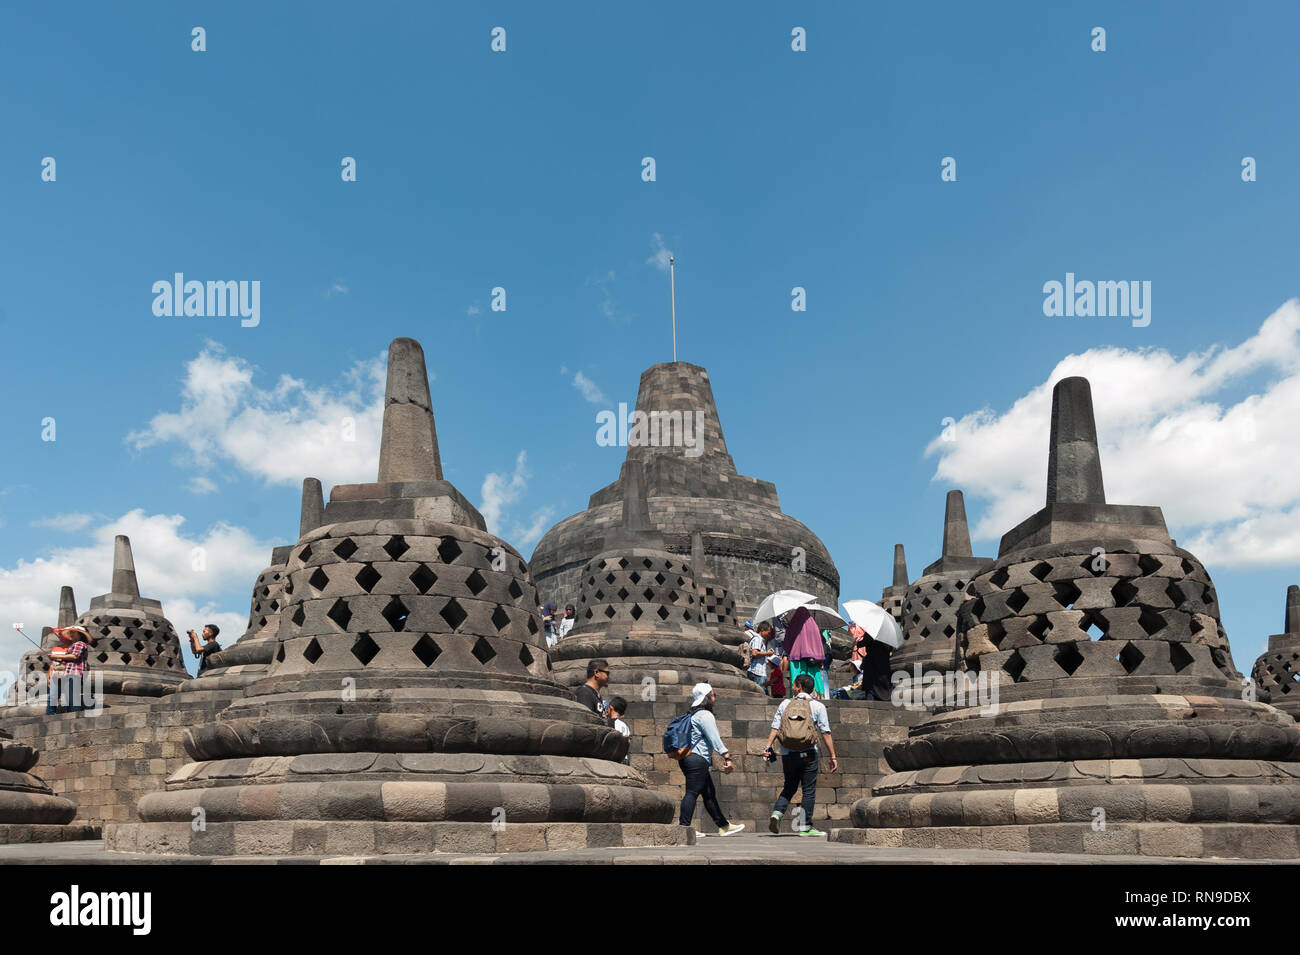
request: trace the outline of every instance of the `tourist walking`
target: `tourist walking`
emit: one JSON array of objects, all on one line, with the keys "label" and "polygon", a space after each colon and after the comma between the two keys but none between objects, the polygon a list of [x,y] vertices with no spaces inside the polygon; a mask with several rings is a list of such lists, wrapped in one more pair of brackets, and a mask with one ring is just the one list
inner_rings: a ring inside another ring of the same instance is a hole
[{"label": "tourist walking", "polygon": [[689,713],[689,753],[679,761],[685,780],[686,790],[680,806],[680,825],[689,827],[692,822],[697,800],[702,797],[706,811],[718,828],[720,836],[728,836],[743,830],[745,825],[729,823],[718,802],[716,790],[711,775],[712,758],[715,753],[723,756],[723,774],[732,774],[734,767],[732,757],[719,734],[712,709],[717,696],[709,683],[698,683],[693,687],[691,709]]},{"label": "tourist walking", "polygon": [[803,818],[794,826],[798,836],[819,837],[825,834],[810,826],[814,811],[819,764],[818,735],[828,748],[830,772],[837,771],[838,764],[825,705],[811,696],[815,682],[811,674],[803,673],[795,679],[796,696],[781,703],[774,715],[764,757],[770,761],[775,760],[774,743],[779,744],[784,776],[784,784],[769,820],[769,831],[779,833],[781,821],[787,811],[796,789],[802,788],[801,812]]}]

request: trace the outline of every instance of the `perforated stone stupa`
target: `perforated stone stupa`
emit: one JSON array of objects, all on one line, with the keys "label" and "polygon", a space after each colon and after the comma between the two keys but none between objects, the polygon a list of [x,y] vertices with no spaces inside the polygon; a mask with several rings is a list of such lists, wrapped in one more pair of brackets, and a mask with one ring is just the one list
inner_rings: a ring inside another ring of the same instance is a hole
[{"label": "perforated stone stupa", "polygon": [[[183,694],[220,689],[242,689],[265,675],[279,646],[280,611],[284,601],[284,587],[287,580],[287,564],[293,545],[273,547],[269,566],[258,575],[252,593],[249,621],[245,632],[235,643],[210,656],[208,667],[194,679],[182,684],[177,693]],[[307,477],[303,482],[300,518],[300,538],[323,523],[324,505],[320,480]]]},{"label": "perforated stone stupa", "polygon": [[665,551],[661,534],[650,526],[641,463],[633,460],[624,471],[622,524],[611,532],[602,551],[585,566],[574,628],[551,652],[556,679],[574,688],[585,681],[587,660],[604,657],[610,664],[610,686],[606,694],[638,695],[652,680],[657,696],[686,696],[695,683],[708,682],[721,693],[736,693],[762,698],[762,691],[744,675],[742,657],[733,645],[741,640],[738,632],[731,647],[723,645],[703,624],[692,566],[680,556]]},{"label": "perforated stone stupa", "polygon": [[91,598],[89,609],[76,620],[90,635],[91,647],[88,661],[93,674],[102,674],[105,700],[127,702],[134,698],[158,697],[171,693],[189,677],[184,665],[178,636],[170,621],[165,618],[160,601],[140,596],[130,542],[126,535],[115,537],[111,592]]},{"label": "perforated stone stupa", "polygon": [[1252,672],[1253,679],[1259,690],[1260,699],[1300,720],[1300,586],[1292,585],[1287,590],[1284,629],[1283,633],[1270,636],[1266,652],[1257,659]]},{"label": "perforated stone stupa", "polygon": [[949,490],[946,498],[941,557],[925,568],[921,577],[909,586],[902,610],[903,645],[891,655],[891,664],[895,670],[913,671],[918,663],[924,672],[945,672],[961,668],[957,642],[958,614],[972,578],[992,565],[993,559],[973,556],[962,494],[961,490]]},{"label": "perforated stone stupa", "polygon": [[[276,653],[266,675],[211,723],[191,729],[185,746],[193,759],[137,806],[142,823],[107,827],[109,848],[165,853],[298,855],[446,851],[498,851],[586,846],[679,843],[690,837],[673,822],[674,800],[647,789],[640,773],[621,764],[628,742],[552,680],[532,582],[520,554],[487,531],[481,515],[442,475],[423,353],[412,339],[396,339],[390,347],[378,483],[334,486],[321,526],[303,535],[289,555]],[[205,813],[205,831],[192,829],[195,807]]]},{"label": "perforated stone stupa", "polygon": [[[21,709],[25,712],[43,712],[45,708],[48,676],[52,660],[48,652],[60,643],[50,627],[41,627],[40,650],[32,649],[20,657],[17,682],[5,702],[5,708],[12,710]],[[57,626],[61,628],[74,625],[77,619],[73,588],[65,585],[60,590],[57,620]]]},{"label": "perforated stone stupa", "polygon": [[903,543],[895,544],[894,552],[892,580],[891,586],[883,588],[879,605],[891,615],[901,631],[903,627],[903,609],[909,590],[909,580]]},{"label": "perforated stone stupa", "polygon": [[[835,605],[839,595],[839,575],[824,545],[806,526],[782,512],[774,484],[739,474],[727,448],[706,369],[684,362],[655,364],[642,373],[635,411],[659,423],[650,436],[659,435],[659,446],[631,442],[618,480],[591,495],[588,509],[563,520],[548,531],[535,548],[530,565],[541,596],[562,606],[580,593],[584,569],[602,549],[607,535],[620,524],[628,463],[640,462],[646,481],[650,525],[662,534],[666,551],[686,557],[691,553],[691,534],[700,532],[707,567],[698,567],[716,586],[725,589],[739,619],[749,616],[765,596],[778,589],[795,588],[815,594],[825,603]],[[665,436],[679,433],[665,421],[691,422],[692,447]],[[698,415],[702,425],[697,435],[694,425]]]},{"label": "perforated stone stupa", "polygon": [[943,846],[1199,857],[1296,858],[1300,853],[1300,727],[1272,706],[1243,699],[1209,577],[1194,556],[1171,541],[1159,507],[1106,504],[1089,385],[1084,378],[1067,378],[1054,389],[1046,507],[1004,535],[994,567],[974,578],[961,614],[967,664],[983,678],[998,681],[999,698],[927,716],[911,729],[908,739],[885,750],[894,771],[853,807],[854,831],[836,833],[835,839],[885,845]]}]

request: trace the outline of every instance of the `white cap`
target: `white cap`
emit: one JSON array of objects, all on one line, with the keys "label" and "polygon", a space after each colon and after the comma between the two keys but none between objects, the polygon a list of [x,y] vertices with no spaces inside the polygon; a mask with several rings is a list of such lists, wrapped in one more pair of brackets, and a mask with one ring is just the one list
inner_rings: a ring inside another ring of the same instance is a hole
[{"label": "white cap", "polygon": [[694,686],[692,692],[692,708],[697,707],[707,700],[713,691],[711,685],[705,682],[701,682]]}]

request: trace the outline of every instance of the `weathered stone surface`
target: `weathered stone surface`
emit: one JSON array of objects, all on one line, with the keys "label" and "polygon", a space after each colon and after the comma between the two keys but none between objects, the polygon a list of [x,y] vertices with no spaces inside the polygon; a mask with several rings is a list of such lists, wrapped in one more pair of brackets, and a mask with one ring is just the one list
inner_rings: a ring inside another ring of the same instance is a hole
[{"label": "weathered stone surface", "polygon": [[[367,853],[405,851],[415,843],[441,851],[469,844],[451,834],[473,832],[469,841],[485,850],[518,851],[523,843],[506,847],[493,823],[518,824],[643,825],[638,837],[671,838],[673,802],[648,788],[639,772],[620,765],[628,741],[553,680],[539,621],[536,592],[520,554],[484,529],[482,518],[441,475],[422,355],[417,343],[401,338],[391,346],[380,483],[334,487],[320,525],[303,534],[287,556],[273,653],[265,673],[215,720],[194,725],[185,739],[193,764],[182,767],[137,806],[142,826],[114,831],[145,852]],[[186,838],[176,827],[198,806],[208,815],[208,833]],[[526,838],[522,827],[513,839],[545,847],[544,835]],[[415,833],[411,816],[438,829]]]},{"label": "weathered stone surface", "polygon": [[1290,585],[1287,592],[1283,633],[1270,636],[1266,652],[1257,659],[1252,670],[1252,678],[1258,689],[1259,698],[1300,720],[1300,586]]},{"label": "weathered stone surface", "polygon": [[[691,562],[697,576],[725,588],[734,603],[738,620],[749,616],[763,597],[778,589],[795,588],[818,595],[827,605],[837,603],[840,578],[824,545],[806,526],[782,513],[774,485],[739,474],[726,446],[707,372],[699,366],[681,362],[653,365],[642,374],[636,411],[659,414],[659,444],[630,445],[619,479],[592,495],[588,509],[553,526],[537,545],[529,565],[542,598],[563,605],[579,594],[582,569],[603,549],[610,532],[620,526],[627,465],[638,461],[644,469],[648,523],[663,536],[663,549],[684,558],[691,553],[692,534],[700,534],[706,563]],[[685,420],[692,421],[691,437],[700,441],[689,447],[662,430]],[[693,433],[697,411],[703,433]],[[795,561],[798,547],[803,561]]]}]

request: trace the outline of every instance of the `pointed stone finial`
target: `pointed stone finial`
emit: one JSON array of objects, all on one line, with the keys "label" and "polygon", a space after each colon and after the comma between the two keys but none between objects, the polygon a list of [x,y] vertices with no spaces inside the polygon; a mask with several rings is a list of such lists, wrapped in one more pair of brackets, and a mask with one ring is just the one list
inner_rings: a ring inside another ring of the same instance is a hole
[{"label": "pointed stone finial", "polygon": [[629,460],[626,464],[623,480],[624,488],[624,502],[622,518],[622,530],[628,534],[640,534],[652,531],[648,516],[648,503],[642,462]]},{"label": "pointed stone finial", "polygon": [[322,483],[316,478],[308,477],[303,480],[302,489],[300,517],[300,538],[324,523],[324,506]]},{"label": "pointed stone finial", "polygon": [[389,348],[378,482],[385,483],[440,481],[443,477],[423,351],[418,342],[409,338],[396,338]]},{"label": "pointed stone finial", "polygon": [[129,538],[125,535],[116,535],[114,545],[114,554],[111,587],[111,593],[130,596],[138,598],[140,595]]},{"label": "pointed stone finial", "polygon": [[1090,385],[1085,377],[1069,377],[1058,382],[1053,391],[1047,489],[1047,503],[1083,503],[1106,504]]},{"label": "pointed stone finial", "polygon": [[1287,592],[1285,628],[1284,632],[1290,634],[1300,634],[1300,586],[1290,585]]},{"label": "pointed stone finial", "polygon": [[60,593],[57,626],[61,628],[75,625],[77,618],[73,588],[71,586],[62,586]]},{"label": "pointed stone finial", "polygon": [[941,554],[945,557],[972,557],[972,551],[962,490],[950,490],[947,494],[942,549]]},{"label": "pointed stone finial", "polygon": [[892,586],[906,588],[909,584],[909,580],[907,570],[903,544],[900,543],[895,545],[894,551],[893,568],[893,581]]}]

